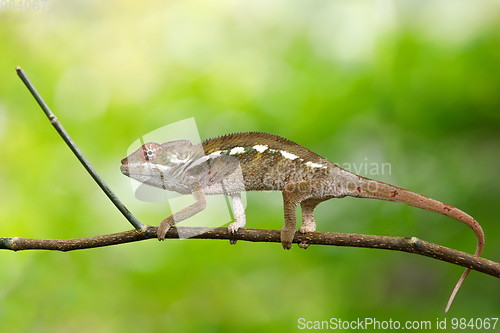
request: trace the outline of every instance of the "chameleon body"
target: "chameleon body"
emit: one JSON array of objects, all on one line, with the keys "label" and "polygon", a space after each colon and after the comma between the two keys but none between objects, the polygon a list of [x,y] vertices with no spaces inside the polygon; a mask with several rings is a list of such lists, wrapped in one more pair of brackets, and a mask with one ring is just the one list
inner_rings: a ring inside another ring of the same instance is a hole
[{"label": "chameleon body", "polygon": [[[466,224],[476,233],[477,245],[475,256],[480,256],[484,246],[484,235],[481,227],[476,220],[459,209],[410,191],[350,173],[308,149],[281,137],[264,133],[251,132],[228,135],[207,140],[200,144],[193,144],[186,140],[172,141],[161,144],[153,143],[145,144],[122,161],[121,169],[122,173],[145,184],[184,194],[192,194],[196,202],[161,221],[158,231],[158,239],[163,240],[170,227],[176,223],[188,218],[201,211],[206,207],[205,195],[226,195],[231,197],[232,209],[236,220],[227,227],[233,233],[245,226],[246,221],[244,208],[240,193],[244,191],[281,191],[283,196],[284,210],[284,225],[281,231],[281,241],[284,249],[291,249],[296,227],[296,208],[300,203],[302,211],[302,226],[297,230],[302,233],[314,232],[316,228],[313,212],[318,204],[328,199],[349,196],[361,198],[369,198],[400,202],[448,216]],[[459,288],[470,271],[469,267],[462,275],[451,296],[446,309],[447,311]],[[309,244],[299,243],[300,247],[307,248]]]}]

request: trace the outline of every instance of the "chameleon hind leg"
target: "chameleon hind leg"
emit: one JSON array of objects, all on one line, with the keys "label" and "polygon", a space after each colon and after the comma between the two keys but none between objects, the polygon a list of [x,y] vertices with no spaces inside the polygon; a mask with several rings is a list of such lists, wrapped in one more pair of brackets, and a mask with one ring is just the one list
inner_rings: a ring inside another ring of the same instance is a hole
[{"label": "chameleon hind leg", "polygon": [[[291,249],[294,236],[297,224],[296,219],[296,208],[299,203],[301,204],[303,225],[298,231],[302,233],[312,232],[316,230],[316,226],[313,214],[314,208],[321,202],[330,198],[328,197],[324,197],[324,193],[322,181],[321,179],[316,179],[312,180],[308,180],[287,184],[283,190],[284,212],[284,218],[285,222],[281,232],[281,241],[284,249]],[[309,244],[305,242],[299,243],[299,247],[306,249],[309,245]]]}]

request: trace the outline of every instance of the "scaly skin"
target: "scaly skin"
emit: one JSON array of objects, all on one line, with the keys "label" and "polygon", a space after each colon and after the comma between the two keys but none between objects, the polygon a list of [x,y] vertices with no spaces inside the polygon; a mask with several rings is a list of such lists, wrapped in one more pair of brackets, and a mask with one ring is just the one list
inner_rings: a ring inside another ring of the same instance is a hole
[{"label": "scaly skin", "polygon": [[[476,233],[477,245],[475,256],[479,257],[484,247],[484,234],[479,223],[467,214],[456,208],[413,192],[353,174],[339,167],[313,152],[293,142],[280,137],[264,133],[249,132],[229,135],[207,140],[201,144],[194,145],[185,140],[168,142],[161,144],[147,143],[122,161],[121,172],[143,183],[183,194],[193,194],[195,203],[166,218],[161,222],[158,232],[158,240],[164,240],[165,235],[171,226],[198,213],[206,207],[205,195],[229,195],[232,200],[232,209],[236,220],[227,228],[233,233],[245,226],[245,213],[240,193],[244,191],[282,191],[284,206],[284,225],[281,231],[281,241],[284,249],[291,249],[296,227],[296,208],[299,203],[302,209],[302,225],[299,229],[300,233],[314,232],[316,228],[313,212],[315,207],[323,201],[333,198],[341,198],[347,196],[376,199],[399,202],[448,216],[466,224]],[[448,310],[457,292],[471,269],[466,269],[456,286],[445,309]],[[310,244],[300,243],[300,248],[307,248]]]}]

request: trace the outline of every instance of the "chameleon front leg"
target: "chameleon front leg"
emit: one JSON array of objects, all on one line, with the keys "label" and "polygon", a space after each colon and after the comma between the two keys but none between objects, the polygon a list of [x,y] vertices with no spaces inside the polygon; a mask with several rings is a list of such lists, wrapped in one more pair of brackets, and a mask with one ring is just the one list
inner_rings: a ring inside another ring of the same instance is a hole
[{"label": "chameleon front leg", "polygon": [[241,198],[241,193],[235,193],[230,195],[231,199],[231,206],[232,210],[235,220],[235,222],[231,223],[228,227],[229,232],[234,233],[240,228],[241,228],[245,227],[246,223],[245,207]]},{"label": "chameleon front leg", "polygon": [[179,222],[184,220],[200,212],[206,208],[206,199],[204,194],[198,181],[193,179],[190,185],[193,196],[196,202],[171,215],[162,221],[158,229],[157,236],[160,241],[164,240],[166,234],[170,228],[172,226]]},{"label": "chameleon front leg", "polygon": [[[246,220],[245,209],[243,202],[241,198],[241,193],[235,193],[230,195],[231,199],[231,206],[233,214],[235,221],[228,226],[228,231],[234,234],[239,228],[244,228],[246,224]],[[236,244],[236,240],[231,239],[229,243],[233,245]]]}]

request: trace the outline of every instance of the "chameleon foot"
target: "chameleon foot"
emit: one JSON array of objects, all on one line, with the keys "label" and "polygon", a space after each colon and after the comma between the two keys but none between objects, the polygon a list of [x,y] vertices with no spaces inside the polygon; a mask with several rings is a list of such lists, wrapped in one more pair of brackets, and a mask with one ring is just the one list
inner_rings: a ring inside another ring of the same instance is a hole
[{"label": "chameleon foot", "polygon": [[158,228],[157,235],[159,241],[163,241],[165,240],[165,236],[168,231],[173,224],[173,220],[172,216],[169,216],[169,217],[163,220]]},{"label": "chameleon foot", "polygon": [[[232,234],[236,233],[239,228],[241,228],[245,226],[245,222],[241,223],[241,222],[237,220],[229,225],[228,227],[228,231]],[[230,242],[231,245],[235,245],[237,241],[238,240],[231,239]]]},{"label": "chameleon foot", "polygon": [[228,231],[233,234],[240,228],[241,228],[245,227],[246,221],[246,220],[247,219],[243,218],[238,219],[238,217],[235,221],[228,226]]},{"label": "chameleon foot", "polygon": [[[236,221],[232,223],[228,226],[228,231],[232,234],[236,233],[237,232],[239,228],[243,228],[244,227],[246,223],[246,219],[244,218],[240,219],[236,219]],[[230,244],[232,245],[236,244],[237,240],[230,239]]]},{"label": "chameleon foot", "polygon": [[[316,230],[316,226],[314,222],[313,223],[303,224],[298,230],[300,233],[305,234],[309,233],[310,232],[315,232]],[[303,241],[298,244],[300,248],[305,249],[307,249],[310,245],[311,244],[306,241]]]},{"label": "chameleon foot", "polygon": [[281,241],[282,245],[285,250],[290,250],[292,247],[292,243],[295,232],[295,230],[293,229],[285,229],[285,227],[283,227],[281,231]]},{"label": "chameleon foot", "polygon": [[306,242],[300,242],[298,245],[299,247],[303,249],[307,249],[310,245],[310,243]]}]

